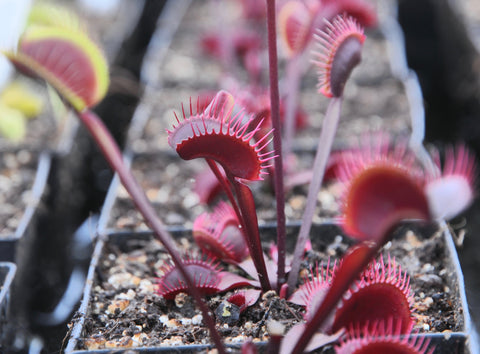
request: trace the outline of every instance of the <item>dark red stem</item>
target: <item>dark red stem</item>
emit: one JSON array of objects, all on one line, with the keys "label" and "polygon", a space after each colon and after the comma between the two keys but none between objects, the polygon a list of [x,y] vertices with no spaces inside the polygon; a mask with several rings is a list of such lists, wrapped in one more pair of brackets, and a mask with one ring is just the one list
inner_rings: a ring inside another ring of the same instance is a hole
[{"label": "dark red stem", "polygon": [[206,159],[207,163],[221,185],[229,200],[231,204],[240,223],[242,224],[243,217],[238,206],[238,204],[231,189],[231,185],[228,179],[224,177],[224,176],[220,171],[217,164],[214,160],[210,159]]},{"label": "dark red stem", "polygon": [[285,283],[285,265],[286,249],[285,244],[286,232],[285,203],[283,173],[283,159],[281,137],[281,125],[279,111],[278,65],[277,48],[276,21],[276,11],[275,0],[267,0],[267,21],[268,43],[269,71],[271,115],[273,131],[273,139],[274,149],[278,155],[274,162],[274,184],[276,201],[277,221],[277,236],[278,258],[277,285],[279,290],[283,283]]},{"label": "dark red stem", "polygon": [[[267,291],[271,289],[262,249],[254,200],[250,189],[236,180],[233,176],[224,177],[220,171],[216,162],[211,159],[206,159],[209,166],[221,184],[233,208],[242,227],[242,232],[245,238],[251,256],[253,261],[263,290]],[[232,184],[235,190],[236,198],[233,194],[231,188]]]},{"label": "dark red stem", "polygon": [[268,340],[267,354],[276,354],[280,353],[281,342],[283,338],[283,336],[277,335],[271,335],[269,341]]},{"label": "dark red stem", "polygon": [[77,113],[82,122],[88,130],[99,147],[112,168],[118,175],[122,183],[132,198],[137,208],[153,231],[157,238],[163,245],[170,255],[174,263],[181,273],[189,289],[190,295],[194,298],[202,313],[205,323],[209,329],[211,338],[218,350],[222,353],[226,352],[219,334],[215,327],[215,323],[209,313],[209,310],[196,288],[192,279],[183,266],[182,260],[175,244],[170,234],[166,231],[165,227],[158,217],[153,207],[142,189],[129,169],[125,165],[121,151],[105,125],[95,113],[89,110],[85,110]]},{"label": "dark red stem", "polygon": [[271,290],[271,286],[268,275],[261,243],[254,199],[249,187],[237,181],[233,177],[229,179],[234,186],[237,199],[242,215],[242,226],[245,231],[244,233],[247,237],[247,244],[253,261],[258,274],[259,279],[263,292]]}]

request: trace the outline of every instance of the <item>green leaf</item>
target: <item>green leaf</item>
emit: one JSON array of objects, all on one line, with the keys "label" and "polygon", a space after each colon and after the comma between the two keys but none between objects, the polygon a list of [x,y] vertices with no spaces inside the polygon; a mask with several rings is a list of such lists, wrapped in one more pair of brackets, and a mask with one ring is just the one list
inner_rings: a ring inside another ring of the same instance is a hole
[{"label": "green leaf", "polygon": [[19,111],[8,107],[0,102],[0,134],[9,140],[16,142],[21,141],[25,137],[26,131],[26,119],[24,115]]}]

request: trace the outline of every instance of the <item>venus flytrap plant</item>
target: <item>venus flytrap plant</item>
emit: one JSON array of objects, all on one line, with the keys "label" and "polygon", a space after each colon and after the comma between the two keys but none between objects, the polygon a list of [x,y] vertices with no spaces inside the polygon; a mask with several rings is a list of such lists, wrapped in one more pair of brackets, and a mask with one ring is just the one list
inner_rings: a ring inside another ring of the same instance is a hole
[{"label": "venus flytrap plant", "polygon": [[318,33],[316,37],[322,49],[317,55],[316,63],[319,68],[319,92],[331,98],[323,123],[313,167],[312,179],[309,187],[306,205],[294,253],[294,260],[288,281],[289,292],[296,286],[300,264],[300,258],[309,234],[318,195],[332,146],[340,115],[344,87],[352,71],[359,63],[361,59],[361,52],[365,37],[363,30],[352,17],[339,16],[327,25],[327,29]]},{"label": "venus flytrap plant", "polygon": [[[234,210],[228,203],[221,201],[211,213],[206,212],[198,216],[194,222],[192,232],[195,243],[207,257],[192,257],[187,254],[185,258],[186,267],[196,281],[198,290],[207,295],[214,294],[241,287],[248,286],[256,288],[260,288],[259,275],[256,269],[255,263],[249,255],[249,251],[246,242],[240,223]],[[171,298],[179,292],[183,292],[187,290],[186,286],[182,280],[180,275],[170,263],[166,263],[160,270],[161,275],[159,279],[158,293],[166,298]],[[278,250],[275,244],[271,244],[268,257],[262,253],[271,287],[276,288],[275,278],[278,260]],[[220,271],[219,262],[230,264],[245,272],[253,280],[247,279],[230,272]],[[249,296],[248,306],[253,304],[252,294],[256,294],[261,290],[251,289],[243,289],[242,293]]]},{"label": "venus flytrap plant", "polygon": [[340,303],[335,310],[331,331],[335,332],[343,328],[348,328],[352,326],[358,326],[373,330],[374,323],[387,322],[392,318],[398,325],[398,333],[404,334],[409,333],[412,329],[414,324],[412,316],[412,308],[414,300],[410,285],[410,279],[405,272],[403,272],[401,266],[396,263],[395,259],[391,259],[389,254],[387,264],[385,264],[382,255],[377,263],[376,259],[363,271],[361,275],[344,295]]},{"label": "venus flytrap plant", "polygon": [[[250,181],[261,180],[269,167],[268,162],[275,157],[273,151],[268,151],[269,139],[269,133],[256,141],[252,141],[256,133],[261,127],[261,122],[252,130],[248,130],[253,117],[246,118],[241,110],[235,114],[235,101],[232,95],[224,91],[220,91],[204,111],[195,111],[191,104],[188,114],[182,109],[183,120],[177,117],[177,125],[168,131],[169,145],[185,160],[204,158],[221,183],[233,207],[244,232],[250,254],[257,270],[259,280],[264,291],[268,291],[271,287],[262,250],[254,199],[251,191],[245,182]],[[219,165],[223,170],[226,176],[222,175]]]},{"label": "venus flytrap plant", "polygon": [[[281,153],[278,78],[275,41],[275,0],[267,0],[269,46],[271,111],[274,149],[270,150],[270,133],[259,134],[263,126],[238,108],[233,95],[221,90],[207,107],[190,104],[188,112],[182,108],[182,116],[168,133],[169,143],[183,159],[204,158],[222,185],[232,205],[221,204],[212,214],[201,215],[194,224],[194,240],[208,252],[218,251],[216,257],[231,258],[231,263],[254,270],[249,272],[257,280],[250,280],[223,270],[213,258],[181,255],[138,184],[123,162],[121,153],[103,123],[90,109],[105,95],[108,85],[108,70],[101,52],[75,29],[34,26],[21,38],[17,52],[6,54],[18,67],[32,75],[44,79],[58,91],[75,111],[99,145],[147,222],[170,254],[173,262],[160,269],[162,273],[157,292],[168,300],[178,293],[188,291],[198,303],[218,352],[224,353],[225,349],[202,297],[242,286],[261,287],[263,292],[274,288],[281,289],[289,268],[285,261],[285,227],[282,159],[275,159],[275,189],[277,193],[278,250],[272,253],[271,262],[263,255],[253,197],[247,182],[262,179],[276,152]],[[374,262],[362,273],[383,245],[391,238],[391,231],[403,220],[412,218],[425,220],[455,215],[472,201],[474,164],[470,154],[462,147],[448,153],[443,173],[439,161],[437,173],[425,172],[403,144],[391,151],[384,143],[342,154],[339,174],[346,188],[343,209],[344,230],[359,241],[336,266],[316,272],[314,280],[292,296],[307,306],[306,323],[289,332],[293,353],[300,353],[312,342],[325,344],[337,341],[347,328],[347,337],[339,348],[345,352],[362,345],[372,345],[371,353],[380,348],[392,349],[401,346],[426,354],[427,343],[398,339],[397,334],[409,332],[411,327],[410,311],[411,299],[408,278],[394,262]],[[364,37],[361,28],[349,17],[339,17],[328,25],[326,33],[321,35],[330,54],[320,60],[323,66],[320,90],[332,99],[320,140],[318,158],[314,165],[316,186],[320,185],[338,120],[344,86],[352,70],[358,63]],[[226,300],[243,310],[258,299],[260,292],[256,289],[245,289],[233,294]],[[314,205],[305,216],[306,237],[296,245],[302,250],[294,256],[298,269],[290,271],[291,277],[296,277],[311,223]],[[282,332],[272,331],[271,353],[277,352]],[[462,197],[449,210],[442,208],[445,199],[458,194]],[[388,322],[392,306],[402,321],[395,325]],[[251,255],[255,267],[243,265],[247,252]],[[356,312],[359,302],[366,307],[365,313]],[[362,332],[365,338],[354,343],[354,336]],[[318,190],[309,192],[309,198],[315,201]],[[251,344],[246,344],[245,352],[255,352]],[[348,329],[360,323],[363,331]],[[273,281],[273,264],[277,272],[277,282]],[[328,334],[317,332],[322,327]],[[293,282],[290,291],[296,286],[296,278]]]},{"label": "venus flytrap plant", "polygon": [[[395,322],[397,334],[409,334],[413,327],[412,311],[413,298],[409,283],[409,278],[389,255],[386,265],[381,255],[378,262],[374,260],[362,273],[355,282],[343,296],[341,302],[335,307],[334,312],[327,320],[322,327],[318,328],[308,347],[308,351],[315,349],[326,344],[326,341],[338,339],[338,334],[349,328],[362,328],[364,332],[375,329],[378,323]],[[327,293],[336,275],[337,267],[336,262],[330,269],[330,261],[325,267],[317,266],[315,271],[309,270],[312,275],[312,279],[304,279],[304,283],[290,296],[289,301],[305,307],[304,317],[306,321],[311,320]],[[286,334],[285,341],[281,354],[290,352],[301,331],[307,326],[303,323],[298,323]],[[319,336],[320,332],[324,336]]]},{"label": "venus flytrap plant", "polygon": [[34,118],[40,114],[44,107],[44,103],[41,97],[31,88],[26,85],[16,81],[13,81],[4,88],[0,94],[0,102],[11,108],[19,111],[28,119]]},{"label": "venus flytrap plant", "polygon": [[0,100],[0,136],[12,142],[21,142],[24,138],[26,134],[26,127],[27,123],[24,115],[19,111],[11,108],[4,104]]},{"label": "venus flytrap plant", "polygon": [[[183,110],[183,120],[177,119],[178,124],[169,134],[169,141],[183,159],[190,159],[200,157],[206,158],[209,165],[222,183],[242,225],[245,226],[245,218],[250,216],[255,206],[237,201],[240,192],[234,184],[247,176],[258,176],[259,164],[253,160],[259,157],[255,153],[244,155],[249,146],[258,146],[249,142],[259,129],[259,125],[251,131],[247,130],[251,119],[244,119],[240,114],[232,115],[236,110],[233,96],[221,91],[208,107],[195,113],[191,104],[189,117]],[[424,216],[428,218],[429,214],[422,214],[425,208],[424,198],[418,196],[418,190],[422,194],[413,175],[398,173],[395,167],[393,173],[387,163],[379,168],[374,164],[370,165],[369,162],[386,160],[381,153],[379,159],[365,160],[365,169],[352,170],[359,185],[352,183],[348,185],[349,196],[365,198],[362,187],[371,185],[379,176],[386,179],[385,185],[393,186],[401,181],[401,190],[412,199],[404,203],[398,193],[389,193],[388,188],[384,188],[378,200],[374,200],[372,208],[367,208],[367,213],[379,213],[377,206],[393,198],[393,207],[380,215],[387,220],[378,227],[368,224],[364,227],[358,217],[353,216],[353,225],[361,230],[356,236],[365,241],[353,248],[342,261],[321,302],[315,297],[317,305],[313,306],[306,324],[299,327],[300,339],[295,343],[294,353],[303,351],[312,336],[318,336],[317,329],[324,324],[329,314],[363,269],[376,254],[380,246],[385,243],[393,227],[406,218]],[[386,292],[399,309],[398,313],[406,314],[409,319],[409,305],[407,286],[404,278],[396,278],[396,267],[389,267],[389,281],[385,281],[385,270],[378,272],[371,270],[358,285],[358,291],[349,293],[352,300],[344,302],[344,308],[350,308],[355,301],[363,301],[379,292],[383,297]],[[340,77],[341,81],[327,87],[323,87],[324,92],[333,96],[341,96],[346,79],[359,59],[355,58],[350,64],[352,45],[354,58],[358,48],[363,42],[363,33],[354,32],[353,38],[346,36],[345,40],[349,39],[347,47],[347,67]],[[320,341],[324,344],[337,340],[341,334],[341,330],[331,335],[322,335],[314,341]],[[264,259],[259,242],[254,247],[250,247],[251,257]],[[374,320],[382,319],[388,316],[388,306],[381,306]],[[337,327],[343,328],[346,324],[345,316],[339,315]],[[250,156],[250,160],[246,158],[236,161],[229,155]],[[225,176],[220,173],[217,164],[221,165],[225,172]],[[221,142],[223,149],[214,148]],[[405,324],[409,329],[410,323],[407,319]],[[375,148],[372,152],[378,152],[383,150]],[[256,223],[256,217],[248,221]],[[242,211],[247,204],[248,212]],[[242,141],[247,145],[236,144]],[[391,156],[402,155],[397,152]],[[257,275],[261,274],[257,266]],[[355,38],[359,34],[361,39]],[[332,77],[328,77],[329,84]],[[349,215],[346,208],[345,215]],[[391,290],[384,290],[390,286]],[[267,153],[268,158],[273,157]],[[400,172],[406,170],[399,168]]]},{"label": "venus flytrap plant", "polygon": [[[243,87],[237,82],[233,80],[229,81],[226,89],[231,92],[235,92],[235,101],[245,110],[245,116],[251,116],[253,119],[251,125],[260,127],[259,128],[252,139],[260,139],[271,131],[272,123],[272,116],[268,89],[257,85],[250,85]],[[207,204],[212,205],[222,190],[220,183],[211,170],[203,170],[195,176],[195,186],[194,191],[198,196],[202,204]],[[295,163],[296,159],[294,155],[289,155],[284,164],[285,168],[283,172],[286,182],[285,184],[286,190],[296,185],[304,183],[304,172],[298,173],[295,169]],[[308,118],[306,113],[302,109],[298,109],[295,116],[295,125],[297,129],[303,129],[307,127],[308,123]],[[279,108],[280,119],[284,124],[285,112],[285,102],[282,100]],[[204,97],[211,100],[213,99],[214,95],[200,94],[200,102],[204,102]]]},{"label": "venus flytrap plant", "polygon": [[196,283],[184,264],[173,239],[168,233],[145,194],[131,172],[124,163],[122,154],[118,146],[103,122],[90,108],[102,100],[107,91],[109,82],[108,65],[101,51],[81,29],[34,24],[28,26],[20,38],[16,50],[4,53],[17,68],[21,72],[29,76],[43,80],[53,87],[73,110],[90,133],[114,171],[118,174],[121,181],[133,200],[137,208],[170,255],[182,279],[202,312],[203,319],[210,331],[211,337],[217,348],[221,353],[225,353],[224,347],[208,309],[204,302],[200,293],[196,291]]},{"label": "venus flytrap plant", "polygon": [[[306,324],[305,329],[295,345],[293,353],[300,353],[307,347],[308,343],[315,334],[316,329],[324,325],[341,298],[362,271],[378,252],[382,246],[392,238],[392,232],[405,220],[433,221],[435,217],[435,207],[442,208],[427,192],[429,181],[427,174],[415,158],[414,153],[408,150],[405,144],[397,144],[395,148],[385,148],[385,143],[376,143],[355,151],[345,152],[343,163],[339,164],[339,175],[345,184],[342,226],[346,233],[360,242],[349,250],[342,260],[328,290],[316,312]],[[445,176],[436,177],[447,184],[451,175],[463,182],[452,184],[459,195],[459,200],[464,202],[455,207],[455,212],[459,213],[468,206],[469,196],[473,195],[473,184],[466,185],[471,181],[475,164],[471,156],[461,147],[458,155],[462,157],[458,165],[451,159],[457,156],[453,153],[448,155],[450,159],[445,162],[446,170]]]},{"label": "venus flytrap plant", "polygon": [[[222,201],[214,209],[212,213],[204,213],[198,216],[194,222],[192,232],[193,238],[197,246],[203,251],[221,261],[225,263],[233,265],[242,270],[255,280],[249,285],[258,287],[259,276],[256,270],[255,263],[249,255],[249,251],[243,233],[242,229],[235,212],[230,205]],[[278,269],[278,248],[273,242],[268,249],[268,256],[262,253],[271,287],[276,288],[278,284],[276,282],[276,276]],[[286,263],[286,271],[289,271],[289,262]],[[280,292],[280,296],[284,295]]]},{"label": "venus flytrap plant", "polygon": [[[365,266],[376,253],[377,249],[372,245],[366,243],[359,246],[351,251],[342,263],[339,273],[335,279],[341,279],[335,281],[334,286],[331,287],[326,294],[326,301],[323,301],[316,312],[312,316],[311,320],[304,326],[302,326],[302,335],[300,340],[297,344],[295,349],[300,351],[304,349],[308,341],[315,333],[319,323],[325,320],[326,314],[331,307],[337,303],[341,296],[355,279],[360,270]],[[340,95],[343,90],[343,86],[352,68],[347,68],[347,74],[340,77],[343,83],[328,88],[332,95],[336,94]],[[197,134],[202,135],[208,133],[208,124],[203,123],[203,127],[196,130],[194,126],[191,126],[192,136]],[[228,103],[229,99],[223,98],[222,101],[227,102],[223,104],[230,115],[233,110],[233,104]],[[338,339],[338,333],[336,335],[321,339],[325,343]],[[360,40],[360,47],[363,40]],[[231,201],[235,198],[230,197]],[[275,73],[275,69],[271,70]],[[270,29],[272,25],[270,22]],[[226,189],[228,194],[228,187]]]},{"label": "venus flytrap plant", "polygon": [[405,143],[397,142],[393,149],[384,140],[389,141],[388,137],[380,136],[374,138],[362,148],[344,153],[342,157],[343,161],[339,166],[338,177],[345,185],[345,193],[343,197],[342,227],[348,235],[360,240],[372,240],[377,243],[381,243],[391,227],[392,221],[406,219],[430,220],[430,213],[426,196],[423,191],[425,174],[416,160],[414,155],[407,147]]},{"label": "venus flytrap plant", "polygon": [[323,298],[330,285],[337,266],[336,261],[330,269],[330,260],[325,267],[317,264],[314,270],[310,268],[311,280],[306,275],[303,280],[303,284],[287,299],[291,302],[305,307],[305,312],[304,317],[306,321],[311,318],[314,312]]},{"label": "venus flytrap plant", "polygon": [[295,0],[289,0],[283,4],[279,11],[279,32],[287,53],[286,74],[284,86],[286,98],[286,114],[284,130],[284,153],[288,155],[291,151],[293,138],[295,134],[294,113],[298,104],[298,91],[301,78],[304,72],[306,72],[309,66],[305,61],[305,54],[309,51],[315,31],[324,31],[329,23],[338,15],[347,15],[353,18],[363,27],[372,27],[376,25],[377,21],[375,9],[367,2],[355,0],[326,1],[306,0],[301,1]]}]

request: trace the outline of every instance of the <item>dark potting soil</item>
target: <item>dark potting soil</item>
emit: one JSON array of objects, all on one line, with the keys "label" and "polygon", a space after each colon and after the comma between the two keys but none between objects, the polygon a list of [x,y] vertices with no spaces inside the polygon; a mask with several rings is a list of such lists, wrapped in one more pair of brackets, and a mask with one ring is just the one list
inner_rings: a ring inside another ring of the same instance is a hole
[{"label": "dark potting soil", "polygon": [[[155,293],[159,268],[168,257],[160,243],[150,238],[130,236],[119,241],[114,234],[106,244],[99,262],[92,290],[90,307],[79,347],[85,349],[143,347],[177,345],[209,344],[208,330],[202,325],[202,317],[194,305],[190,296],[181,293],[173,300],[166,300]],[[457,286],[452,281],[452,269],[449,269],[442,233],[433,225],[422,227],[409,225],[401,228],[393,240],[386,245],[382,252],[385,258],[394,256],[396,261],[408,275],[414,296],[413,313],[415,329],[422,333],[449,333],[462,330],[463,325],[457,302]],[[268,340],[267,323],[272,320],[281,322],[288,329],[294,324],[302,321],[304,309],[281,298],[273,291],[262,295],[258,302],[239,316],[238,320],[226,322],[217,317],[217,327],[226,343],[237,344],[250,338],[255,342]],[[338,231],[333,230],[320,234],[312,233],[313,250],[306,253],[302,274],[307,274],[311,265],[340,258],[352,242]],[[209,307],[215,312],[228,294],[207,296]],[[190,250],[194,248],[188,236],[177,239],[183,249]],[[228,270],[238,272],[234,266],[222,265]]]}]

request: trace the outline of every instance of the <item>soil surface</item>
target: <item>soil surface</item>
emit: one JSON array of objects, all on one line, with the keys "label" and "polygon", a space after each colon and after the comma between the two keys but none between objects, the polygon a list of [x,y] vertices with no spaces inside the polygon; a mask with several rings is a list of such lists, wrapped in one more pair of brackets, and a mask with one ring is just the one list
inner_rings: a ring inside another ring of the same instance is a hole
[{"label": "soil surface", "polygon": [[[148,235],[113,235],[106,244],[100,259],[92,289],[89,313],[79,347],[86,349],[203,344],[209,344],[208,331],[203,327],[200,314],[193,304],[190,297],[182,293],[173,300],[166,300],[155,293],[160,269],[168,258],[162,246]],[[395,257],[396,261],[408,275],[415,300],[413,307],[416,329],[423,333],[447,333],[461,331],[463,325],[456,301],[457,286],[452,280],[452,273],[446,252],[442,234],[433,226],[420,227],[406,226],[399,230],[394,239],[386,245],[382,253],[386,257]],[[268,340],[267,323],[271,320],[279,321],[288,328],[302,320],[303,308],[280,298],[273,292],[264,294],[258,302],[244,312],[234,321],[226,321],[216,312],[225,299],[225,295],[208,297],[208,305],[217,316],[217,327],[227,343],[238,344],[251,337],[255,342]],[[321,263],[340,258],[352,242],[335,228],[318,225],[314,230],[312,241],[314,249],[306,253],[303,267],[309,268],[311,264]],[[178,236],[179,244],[190,251],[193,247],[187,234]],[[239,272],[238,268],[222,264],[224,268],[234,272]],[[266,229],[263,234],[272,234]]]}]

